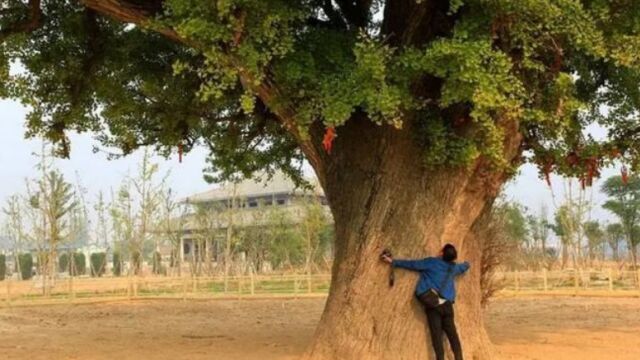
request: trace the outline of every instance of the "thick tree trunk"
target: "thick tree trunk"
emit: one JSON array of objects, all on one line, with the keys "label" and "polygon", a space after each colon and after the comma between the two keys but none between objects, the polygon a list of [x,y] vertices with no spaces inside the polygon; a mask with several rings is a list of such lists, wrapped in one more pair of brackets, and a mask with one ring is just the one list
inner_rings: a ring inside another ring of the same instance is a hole
[{"label": "thick tree trunk", "polygon": [[466,359],[491,359],[491,346],[482,322],[480,278],[481,245],[471,230],[478,216],[495,197],[504,178],[483,170],[479,163],[471,170],[429,171],[422,166],[421,151],[416,146],[410,130],[392,130],[352,120],[338,135],[337,151],[323,184],[334,215],[336,230],[336,250],[330,294],[313,342],[306,355],[305,359],[428,359],[431,353],[424,313],[413,295],[418,274],[396,269],[396,285],[390,289],[388,285],[389,267],[378,259],[383,248],[390,248],[397,258],[420,258],[434,255],[444,243],[453,243],[460,249],[460,258],[471,261],[471,269],[458,283],[458,300],[455,305],[456,319]]}]

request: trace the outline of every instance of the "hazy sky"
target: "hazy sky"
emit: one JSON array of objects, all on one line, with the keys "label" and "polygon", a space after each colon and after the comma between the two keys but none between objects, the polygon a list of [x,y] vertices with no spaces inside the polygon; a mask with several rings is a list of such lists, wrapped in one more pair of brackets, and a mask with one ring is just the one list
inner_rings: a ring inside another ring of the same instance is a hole
[{"label": "hazy sky", "polygon": [[[4,204],[5,199],[12,194],[23,191],[26,177],[35,177],[34,165],[39,161],[32,153],[39,152],[41,147],[41,141],[37,139],[33,140],[24,139],[26,109],[14,101],[0,101],[0,165],[1,170],[0,203]],[[72,150],[70,159],[57,159],[56,164],[64,174],[68,181],[75,182],[77,172],[84,187],[88,190],[90,199],[101,190],[107,193],[112,188],[116,189],[127,172],[135,173],[137,165],[141,158],[143,152],[139,151],[127,157],[113,160],[107,160],[107,153],[93,153],[93,146],[97,143],[90,134],[70,134]],[[206,152],[201,149],[196,149],[183,158],[183,162],[179,164],[176,148],[176,154],[168,160],[162,157],[155,157],[154,161],[160,164],[160,174],[170,171],[169,183],[179,196],[185,196],[195,192],[206,191],[210,186],[203,179],[202,172],[205,162]]]},{"label": "hazy sky", "polygon": [[[3,207],[6,198],[10,195],[24,190],[24,179],[35,175],[34,165],[38,160],[32,154],[40,149],[40,140],[24,140],[24,118],[27,111],[17,102],[0,100],[0,160],[1,170],[0,203]],[[89,134],[82,135],[72,135],[72,151],[70,160],[57,159],[57,164],[69,181],[75,181],[77,171],[84,187],[88,189],[88,200],[95,199],[96,194],[101,190],[107,193],[112,189],[116,189],[124,175],[129,171],[134,172],[141,155],[141,150],[128,157],[115,160],[107,160],[106,154],[91,152],[95,142]],[[154,159],[159,163],[162,173],[171,170],[169,183],[178,196],[185,196],[206,190],[212,186],[203,181],[202,170],[205,165],[206,152],[202,149],[196,149],[185,157],[182,163],[178,163],[177,154],[167,160],[158,157]],[[506,196],[521,203],[535,212],[544,204],[548,207],[549,213],[553,213],[555,206],[549,189],[545,182],[539,179],[535,168],[529,165],[522,167],[520,175],[507,185]],[[605,199],[599,191],[601,181],[595,181],[593,191],[594,207],[591,218],[612,219],[610,214],[599,207]],[[563,197],[563,181],[557,176],[552,176],[552,183],[557,205],[561,202]],[[617,169],[607,169],[603,172],[604,178],[620,171]]]}]

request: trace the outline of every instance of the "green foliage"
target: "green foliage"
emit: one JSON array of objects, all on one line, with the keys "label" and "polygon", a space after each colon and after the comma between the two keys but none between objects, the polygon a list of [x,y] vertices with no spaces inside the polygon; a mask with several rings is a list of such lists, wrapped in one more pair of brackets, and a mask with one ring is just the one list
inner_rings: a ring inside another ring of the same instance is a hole
[{"label": "green foliage", "polygon": [[629,246],[634,249],[640,244],[640,232],[637,230],[640,225],[640,178],[636,176],[631,176],[625,184],[620,176],[612,176],[605,181],[601,189],[609,198],[602,207],[614,214],[619,220],[623,230]]},{"label": "green foliage", "polygon": [[[46,171],[46,156],[43,153],[41,162],[38,166],[47,172],[42,177],[36,181],[37,188],[37,192],[30,193],[30,205],[33,209],[38,211],[43,220],[46,225],[46,243],[46,247],[53,249],[57,248],[62,241],[69,238],[73,231],[80,229],[78,218],[74,216],[78,207],[72,185],[65,181],[63,174],[57,169]],[[39,266],[46,266],[49,261],[56,261],[50,258],[51,253],[45,252],[38,253],[38,262]]]},{"label": "green foliage", "polygon": [[552,227],[547,217],[547,210],[545,206],[542,206],[539,214],[535,215],[531,214],[527,216],[527,221],[530,232],[531,238],[535,244],[540,244],[542,248],[546,251],[546,245],[549,237],[549,233]]},{"label": "green foliage", "polygon": [[[368,113],[371,120],[379,124],[386,122],[399,127],[401,126],[400,102],[400,89],[388,83],[389,77],[388,63],[392,57],[392,52],[390,48],[363,35],[353,46],[353,59],[345,66],[344,73],[328,77],[321,83],[318,98],[312,100],[322,109],[320,114],[309,113],[309,116],[319,116],[329,126],[336,126],[344,124],[350,117],[355,108],[360,108]],[[310,121],[315,119],[310,118],[304,120]]]},{"label": "green foliage", "polygon": [[0,254],[0,281],[4,280],[6,276],[6,255],[2,254]]},{"label": "green foliage", "polygon": [[50,253],[47,251],[38,251],[36,254],[36,258],[38,270],[40,272],[47,272],[48,274],[50,267],[49,269],[50,264],[49,263]]},{"label": "green foliage", "polygon": [[71,265],[71,274],[74,276],[86,275],[86,268],[87,267],[85,254],[80,252],[76,252],[72,254],[73,262]]},{"label": "green foliage", "polygon": [[528,224],[522,206],[516,203],[513,203],[505,207],[506,228],[508,237],[509,238],[516,243],[523,245],[527,243],[529,234]]},{"label": "green foliage", "polygon": [[614,223],[606,225],[605,233],[605,237],[607,242],[613,253],[614,260],[619,260],[619,252],[620,244],[624,242],[625,235],[623,226],[619,223]]},{"label": "green foliage", "polygon": [[69,265],[70,265],[70,261],[69,254],[67,253],[63,253],[59,256],[58,263],[58,267],[60,272],[67,272],[70,270]]},{"label": "green foliage", "polygon": [[551,226],[554,232],[560,239],[562,245],[566,247],[574,245],[578,231],[580,231],[582,215],[580,211],[576,209],[576,205],[572,203],[570,204],[565,203],[559,207],[554,216],[554,224]]},{"label": "green foliage", "polygon": [[270,225],[268,231],[269,236],[271,239],[269,247],[269,252],[270,260],[274,268],[280,269],[302,264],[304,263],[304,246],[303,238],[299,232],[295,227],[290,215],[284,211],[274,211],[269,216],[269,221]]},{"label": "green foliage", "polygon": [[481,154],[475,142],[462,136],[456,134],[452,125],[446,122],[437,112],[431,111],[424,111],[417,114],[422,116],[417,133],[417,137],[424,149],[423,157],[426,164],[430,166],[444,166],[450,164],[455,164],[461,166],[469,166]]},{"label": "green foliage", "polygon": [[121,255],[119,251],[115,251],[114,250],[112,262],[113,260],[113,275],[116,276],[121,276],[122,272],[122,262]]},{"label": "green foliage", "polygon": [[[510,61],[503,53],[493,50],[489,39],[468,40],[455,38],[435,41],[424,52],[408,51],[399,60],[411,73],[432,75],[443,80],[438,107],[442,109],[451,107],[457,104],[474,104],[468,115],[460,114],[461,117],[467,116],[477,125],[472,138],[480,150],[468,152],[468,156],[462,158],[459,164],[467,164],[474,160],[481,154],[487,156],[498,165],[503,156],[501,148],[503,136],[501,129],[496,125],[496,118],[516,118],[523,105],[524,89],[520,83],[519,79],[512,74]],[[465,119],[447,119],[455,125],[455,121],[465,121]],[[448,142],[455,146],[458,141],[453,140]]]},{"label": "green foliage", "polygon": [[262,226],[247,227],[238,232],[238,240],[237,249],[246,253],[248,261],[255,266],[255,271],[261,271],[263,263],[268,262],[276,269],[287,269],[297,266],[306,265],[307,260],[314,265],[324,265],[331,248],[333,237],[333,229],[325,213],[325,209],[316,198],[294,199],[299,211],[295,215],[289,210],[273,206],[264,207],[262,205],[252,211],[252,221]]},{"label": "green foliage", "polygon": [[588,221],[583,224],[584,232],[588,242],[589,256],[593,257],[594,250],[599,248],[604,245],[605,239],[605,233],[601,227],[599,221]]},{"label": "green foliage", "polygon": [[[640,43],[640,6],[635,1],[513,0],[456,0],[429,10],[434,16],[408,18],[397,1],[379,0],[350,5],[345,2],[272,0],[229,0],[210,2],[195,0],[167,0],[158,9],[155,2],[138,5],[154,16],[133,27],[85,10],[79,2],[49,1],[42,3],[43,25],[34,32],[5,38],[0,48],[0,96],[20,99],[32,109],[27,119],[29,135],[42,135],[56,142],[62,155],[69,153],[67,131],[97,131],[104,145],[119,147],[125,155],[148,143],[166,155],[182,144],[187,152],[200,141],[211,149],[209,179],[215,180],[280,168],[290,175],[300,175],[300,141],[315,136],[312,125],[339,126],[355,116],[363,115],[376,123],[414,129],[427,165],[468,167],[481,157],[498,169],[510,169],[513,158],[503,152],[505,138],[516,136],[513,127],[521,134],[525,159],[537,164],[543,173],[553,171],[586,179],[599,175],[598,169],[620,158],[637,170],[640,164],[640,134],[637,115],[640,105],[640,58],[637,48]],[[11,0],[0,22],[1,29],[25,16],[23,3]],[[583,132],[592,123],[606,127],[610,136],[605,140],[596,140]],[[27,71],[10,75],[9,62],[19,61]],[[282,125],[282,121],[294,121],[288,132]],[[429,5],[424,1],[416,1],[410,6],[420,7]]]},{"label": "green foliage", "polygon": [[91,269],[91,277],[100,277],[105,274],[106,268],[106,253],[102,252],[98,253],[93,253],[90,255]]},{"label": "green foliage", "polygon": [[33,263],[33,258],[31,254],[29,253],[23,253],[18,256],[19,265],[19,269],[21,276],[22,280],[27,280],[31,279],[32,275]]}]

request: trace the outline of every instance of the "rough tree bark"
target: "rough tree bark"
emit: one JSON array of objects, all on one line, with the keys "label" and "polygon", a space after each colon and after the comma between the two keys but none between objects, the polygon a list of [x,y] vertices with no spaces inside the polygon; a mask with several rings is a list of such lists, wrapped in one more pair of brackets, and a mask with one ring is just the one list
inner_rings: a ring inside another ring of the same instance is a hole
[{"label": "rough tree bark", "polygon": [[[377,126],[364,119],[353,119],[340,129],[335,146],[335,155],[327,169],[327,176],[322,180],[334,216],[336,229],[336,255],[329,298],[313,342],[305,359],[428,359],[430,352],[424,315],[413,294],[417,274],[397,270],[396,287],[389,288],[387,282],[388,267],[378,260],[381,249],[390,247],[398,258],[417,258],[435,254],[443,243],[454,243],[461,251],[461,257],[472,262],[472,269],[460,281],[456,316],[466,359],[491,359],[491,346],[483,325],[481,308],[480,273],[481,245],[471,230],[477,218],[491,204],[506,176],[487,172],[482,160],[471,170],[428,170],[424,168],[420,151],[415,142],[409,125],[402,130]],[[511,136],[505,145],[511,159],[517,155],[519,136]]]}]

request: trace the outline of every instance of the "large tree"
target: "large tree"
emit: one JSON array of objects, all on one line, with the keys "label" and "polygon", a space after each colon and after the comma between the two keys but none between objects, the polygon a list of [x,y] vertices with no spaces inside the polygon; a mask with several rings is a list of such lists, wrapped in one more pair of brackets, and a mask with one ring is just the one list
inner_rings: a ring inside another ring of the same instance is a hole
[{"label": "large tree", "polygon": [[[625,0],[268,0],[78,0],[5,0],[0,7],[0,94],[20,99],[32,109],[27,120],[30,135],[43,135],[58,143],[61,156],[70,153],[66,131],[97,131],[103,144],[120,147],[125,154],[142,145],[156,145],[160,151],[188,151],[200,141],[211,149],[210,172],[212,179],[279,168],[291,175],[299,175],[300,161],[306,159],[315,171],[325,191],[335,219],[336,251],[330,295],[314,340],[307,353],[309,358],[425,358],[427,352],[423,316],[411,296],[415,275],[400,274],[395,289],[386,287],[385,268],[376,261],[382,247],[391,247],[399,257],[430,255],[444,242],[456,243],[469,261],[479,263],[482,247],[475,237],[477,216],[488,209],[501,187],[523,161],[535,162],[546,178],[552,171],[578,177],[588,186],[600,167],[621,156],[633,169],[638,165],[640,130],[638,123],[640,59],[636,46],[640,43],[640,2]],[[461,283],[458,317],[466,358],[490,358],[490,348],[480,312],[479,265]],[[604,142],[585,135],[583,129],[595,121],[608,128],[610,137]],[[9,72],[9,64],[18,62],[24,70]]]}]

